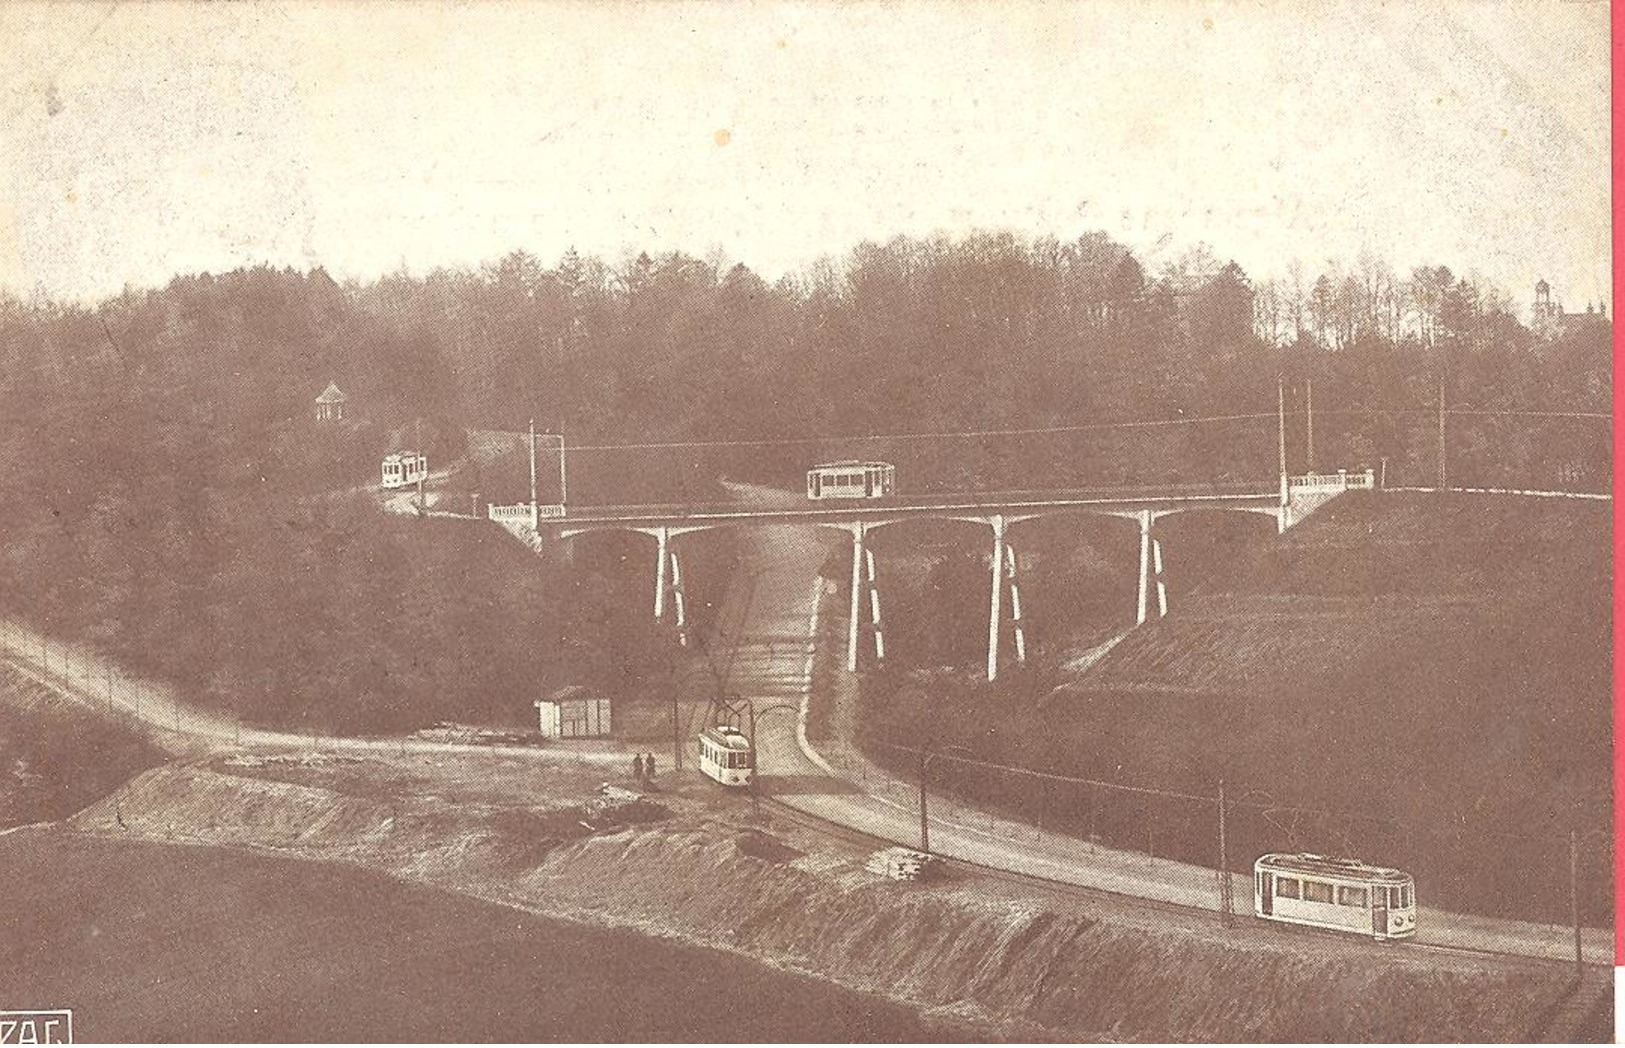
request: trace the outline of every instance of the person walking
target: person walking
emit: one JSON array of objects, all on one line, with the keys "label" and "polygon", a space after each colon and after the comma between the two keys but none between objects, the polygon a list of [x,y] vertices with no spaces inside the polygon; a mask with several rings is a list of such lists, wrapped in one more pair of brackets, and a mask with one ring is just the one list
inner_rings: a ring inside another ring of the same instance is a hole
[{"label": "person walking", "polygon": [[646,754],[644,758],[644,776],[652,782],[655,774],[655,759],[652,752]]},{"label": "person walking", "polygon": [[632,760],[632,769],[631,773],[634,781],[641,781],[644,776],[644,766],[641,757],[635,753]]}]

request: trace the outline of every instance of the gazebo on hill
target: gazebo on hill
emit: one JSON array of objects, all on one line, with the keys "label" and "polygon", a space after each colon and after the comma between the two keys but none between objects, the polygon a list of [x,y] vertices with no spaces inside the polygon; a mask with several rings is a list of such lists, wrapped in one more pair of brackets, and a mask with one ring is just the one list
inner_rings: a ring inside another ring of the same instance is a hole
[{"label": "gazebo on hill", "polygon": [[336,383],[330,382],[326,388],[316,399],[316,421],[321,422],[340,421],[344,420],[345,408],[348,398],[337,386]]}]

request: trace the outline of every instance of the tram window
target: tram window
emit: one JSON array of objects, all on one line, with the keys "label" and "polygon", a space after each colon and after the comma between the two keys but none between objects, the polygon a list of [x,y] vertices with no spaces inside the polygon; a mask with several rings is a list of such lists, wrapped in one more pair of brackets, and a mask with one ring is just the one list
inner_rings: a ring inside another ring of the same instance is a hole
[{"label": "tram window", "polygon": [[1321,903],[1333,903],[1333,892],[1331,884],[1306,879],[1303,883],[1304,892],[1303,897],[1305,901]]},{"label": "tram window", "polygon": [[1368,893],[1365,887],[1338,886],[1337,891],[1337,901],[1339,905],[1365,908],[1368,904]]},{"label": "tram window", "polygon": [[1413,904],[1412,899],[1412,889],[1410,884],[1400,886],[1398,890],[1400,895],[1400,907],[1407,908]]},{"label": "tram window", "polygon": [[1275,882],[1275,897],[1295,899],[1300,898],[1300,882],[1295,878],[1284,877],[1277,875]]}]

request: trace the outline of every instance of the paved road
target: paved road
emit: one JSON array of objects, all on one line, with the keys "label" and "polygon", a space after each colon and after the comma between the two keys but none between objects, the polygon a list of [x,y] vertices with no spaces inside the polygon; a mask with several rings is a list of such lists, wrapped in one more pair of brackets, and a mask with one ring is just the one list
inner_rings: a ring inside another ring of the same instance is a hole
[{"label": "paved road", "polygon": [[[799,728],[811,703],[819,615],[834,607],[822,599],[817,578],[828,548],[817,527],[781,525],[741,531],[753,589],[741,624],[732,631],[739,645],[731,680],[734,690],[757,706],[759,763],[762,791],[799,810],[881,838],[912,846],[919,844],[918,788],[864,762],[847,747],[833,747],[827,756],[810,747]],[[931,801],[930,838],[933,852],[965,861],[1125,895],[1216,911],[1219,905],[1216,870],[1101,847],[937,798]],[[1572,929],[1420,909],[1418,941],[1437,945],[1553,959],[1573,959]],[[1612,929],[1584,929],[1587,958],[1612,962]],[[1252,887],[1249,876],[1232,875],[1232,888],[1239,912],[1251,910]],[[780,710],[759,712],[787,702],[801,706],[801,718]]]}]

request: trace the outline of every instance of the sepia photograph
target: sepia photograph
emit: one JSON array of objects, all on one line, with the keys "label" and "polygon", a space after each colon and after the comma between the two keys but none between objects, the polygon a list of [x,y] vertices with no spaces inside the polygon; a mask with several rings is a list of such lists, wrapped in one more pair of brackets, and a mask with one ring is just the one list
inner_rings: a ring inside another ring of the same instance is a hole
[{"label": "sepia photograph", "polygon": [[0,1043],[1611,1043],[1615,1037],[1613,313],[1610,5],[1602,0],[493,0],[10,1],[0,21]]}]

